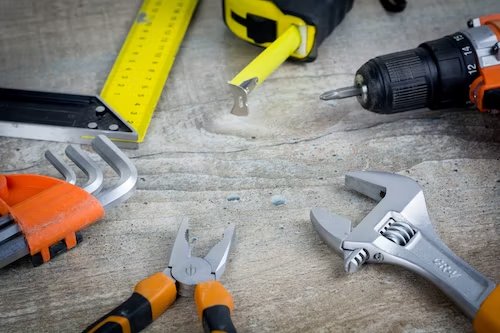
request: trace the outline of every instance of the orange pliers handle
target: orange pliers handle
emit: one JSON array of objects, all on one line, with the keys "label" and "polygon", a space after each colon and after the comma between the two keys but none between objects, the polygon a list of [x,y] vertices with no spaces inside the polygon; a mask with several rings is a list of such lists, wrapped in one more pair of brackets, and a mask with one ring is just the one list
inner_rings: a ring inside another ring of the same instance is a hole
[{"label": "orange pliers handle", "polygon": [[[117,332],[128,333],[135,333],[139,332],[149,325],[171,306],[176,299],[177,294],[176,283],[172,278],[160,272],[153,275],[139,282],[130,298],[88,327],[83,333],[113,333]],[[235,329],[230,316],[234,306],[232,297],[219,281],[209,281],[200,283],[196,286],[194,295],[196,306],[202,322],[205,333],[236,333]]]}]

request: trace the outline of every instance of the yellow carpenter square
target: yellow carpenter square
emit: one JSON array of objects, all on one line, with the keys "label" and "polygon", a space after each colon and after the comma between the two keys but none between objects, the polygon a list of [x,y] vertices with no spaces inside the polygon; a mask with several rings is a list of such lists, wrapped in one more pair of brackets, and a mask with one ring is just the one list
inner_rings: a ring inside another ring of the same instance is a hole
[{"label": "yellow carpenter square", "polygon": [[145,0],[137,16],[101,93],[101,97],[133,127],[138,133],[138,142],[142,142],[173,63],[176,55],[198,2],[198,0]]}]

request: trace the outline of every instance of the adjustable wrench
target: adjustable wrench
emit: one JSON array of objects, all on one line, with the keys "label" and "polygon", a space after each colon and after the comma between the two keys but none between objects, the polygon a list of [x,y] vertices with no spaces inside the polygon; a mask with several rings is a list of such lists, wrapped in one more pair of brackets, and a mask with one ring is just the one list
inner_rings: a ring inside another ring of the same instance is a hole
[{"label": "adjustable wrench", "polygon": [[383,263],[399,265],[424,277],[445,293],[468,317],[474,320],[474,329],[478,332],[500,332],[500,319],[498,315],[500,304],[500,288],[449,249],[441,240],[433,228],[428,214],[422,189],[418,183],[410,178],[390,173],[376,172],[353,172],[347,174],[345,180],[346,186],[380,202],[353,230],[350,220],[319,208],[313,208],[310,213],[311,221],[323,241],[344,258],[344,267],[347,272],[355,272],[365,263]]}]

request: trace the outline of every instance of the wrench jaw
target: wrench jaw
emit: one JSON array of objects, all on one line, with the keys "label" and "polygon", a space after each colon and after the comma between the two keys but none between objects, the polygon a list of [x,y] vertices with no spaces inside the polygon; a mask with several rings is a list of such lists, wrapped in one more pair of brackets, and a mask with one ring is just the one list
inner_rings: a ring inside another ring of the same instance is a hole
[{"label": "wrench jaw", "polygon": [[348,219],[338,215],[329,212],[321,208],[315,207],[310,210],[310,218],[313,225],[321,239],[338,254],[342,256],[345,252],[342,246],[344,239],[349,235],[352,230],[351,221]]}]

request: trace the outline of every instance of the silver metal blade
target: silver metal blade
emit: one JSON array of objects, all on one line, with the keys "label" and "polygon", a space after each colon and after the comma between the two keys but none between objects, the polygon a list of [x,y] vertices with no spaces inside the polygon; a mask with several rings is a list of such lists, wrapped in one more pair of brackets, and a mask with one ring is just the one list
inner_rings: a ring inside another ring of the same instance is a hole
[{"label": "silver metal blade", "polygon": [[102,188],[104,179],[103,174],[101,170],[98,166],[79,146],[75,145],[70,145],[65,150],[66,154],[85,174],[88,178],[87,182],[81,186],[87,192],[96,195]]},{"label": "silver metal blade", "polygon": [[183,219],[181,223],[175,240],[170,254],[169,260],[168,267],[166,271],[175,266],[181,266],[184,261],[191,257],[191,248],[189,242],[189,223],[187,217],[183,217]]},{"label": "silver metal blade", "polygon": [[65,181],[71,184],[75,184],[76,182],[76,176],[73,170],[56,154],[51,150],[50,149],[45,152],[45,156],[46,158],[57,170],[65,179]]},{"label": "silver metal blade", "polygon": [[91,144],[93,148],[117,173],[120,177],[119,181],[110,188],[97,194],[96,197],[105,209],[106,210],[115,206],[126,200],[135,192],[137,180],[137,171],[134,165],[126,155],[112,142],[105,135],[99,135],[93,140]]},{"label": "silver metal blade", "polygon": [[320,99],[325,100],[334,100],[347,98],[357,96],[361,96],[362,94],[362,90],[360,87],[354,86],[350,86],[352,87],[345,87],[333,90],[328,91],[320,95]]},{"label": "silver metal blade", "polygon": [[229,254],[235,240],[235,227],[236,226],[232,225],[226,228],[225,227],[223,238],[220,242],[215,245],[204,258],[205,260],[209,262],[212,268],[212,272],[215,276],[216,280],[219,280],[223,273],[224,273]]},{"label": "silver metal blade", "polygon": [[321,208],[313,207],[310,212],[310,218],[312,223],[322,240],[336,252],[343,257],[345,252],[342,248],[342,242],[350,233],[352,229],[351,222],[349,219],[340,216],[329,212]]}]

